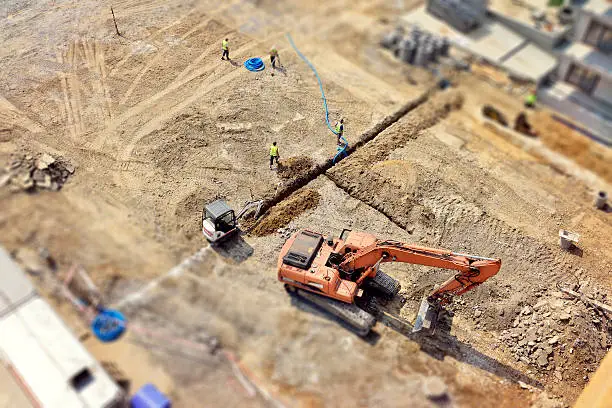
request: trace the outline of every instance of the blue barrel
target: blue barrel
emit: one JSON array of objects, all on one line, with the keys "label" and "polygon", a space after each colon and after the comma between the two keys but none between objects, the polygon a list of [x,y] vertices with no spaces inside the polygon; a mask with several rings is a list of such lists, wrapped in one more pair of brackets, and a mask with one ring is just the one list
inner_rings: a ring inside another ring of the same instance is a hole
[{"label": "blue barrel", "polygon": [[148,383],[141,387],[131,399],[130,404],[130,408],[171,408],[171,401],[152,384]]}]

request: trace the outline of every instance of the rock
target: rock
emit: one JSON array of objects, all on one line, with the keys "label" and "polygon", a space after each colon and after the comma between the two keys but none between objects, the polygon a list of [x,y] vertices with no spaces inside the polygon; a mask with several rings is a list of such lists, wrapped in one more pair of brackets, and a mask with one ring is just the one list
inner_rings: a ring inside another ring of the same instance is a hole
[{"label": "rock", "polygon": [[45,174],[43,180],[39,182],[39,181],[36,182],[36,186],[38,187],[47,189],[52,187],[51,177],[50,176]]},{"label": "rock", "polygon": [[11,179],[13,175],[13,174],[9,172],[10,173],[5,174],[0,176],[0,187],[2,187],[8,183]]},{"label": "rock", "polygon": [[499,311],[499,315],[500,317],[504,316],[504,310],[503,309]]},{"label": "rock", "polygon": [[548,340],[548,344],[553,345],[557,343],[558,343],[559,339],[559,335],[555,336]]},{"label": "rock", "polygon": [[567,323],[570,321],[571,317],[571,315],[567,313],[563,312],[565,313],[560,313],[558,319],[563,323]]},{"label": "rock", "polygon": [[524,315],[528,315],[532,313],[532,311],[530,307],[529,306],[526,306],[521,310],[521,314]]},{"label": "rock", "polygon": [[45,173],[42,171],[38,169],[34,170],[31,177],[36,182],[40,182],[44,181],[45,177]]},{"label": "rock", "polygon": [[540,367],[544,367],[548,365],[548,358],[545,353],[541,353],[537,358],[537,363]]},{"label": "rock", "polygon": [[543,307],[548,304],[548,301],[546,300],[541,300],[534,306],[534,310],[538,310],[542,308]]},{"label": "rock", "polygon": [[427,377],[423,382],[423,393],[429,398],[435,400],[442,399],[447,396],[448,389],[446,385],[443,380],[439,377]]},{"label": "rock", "polygon": [[530,387],[529,385],[521,381],[518,382],[518,383],[522,389],[529,389]]},{"label": "rock", "polygon": [[474,313],[474,317],[477,318],[478,318],[482,315],[482,311],[480,310],[476,310]]},{"label": "rock", "polygon": [[16,183],[15,184],[21,188],[23,190],[27,190],[34,186],[34,181],[33,181],[28,173],[25,173],[14,179]]},{"label": "rock", "polygon": [[65,169],[71,174],[73,174],[75,171],[75,166],[70,163],[65,163]]},{"label": "rock", "polygon": [[42,156],[37,159],[36,166],[37,169],[42,170],[46,169],[52,164],[55,162],[55,159],[50,155],[46,153],[45,152]]},{"label": "rock", "polygon": [[554,370],[554,375],[560,382],[561,380],[562,382],[563,378],[561,371],[557,371],[559,370],[555,371]]}]

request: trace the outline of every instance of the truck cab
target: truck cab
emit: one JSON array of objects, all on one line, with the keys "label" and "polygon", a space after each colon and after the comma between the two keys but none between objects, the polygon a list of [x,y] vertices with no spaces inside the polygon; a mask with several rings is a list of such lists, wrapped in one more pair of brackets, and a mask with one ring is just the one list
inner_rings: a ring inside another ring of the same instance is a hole
[{"label": "truck cab", "polygon": [[202,230],[203,234],[209,242],[214,243],[219,241],[227,237],[237,231],[237,227],[236,216],[233,209],[229,206],[225,200],[220,199],[205,205],[202,215]]}]

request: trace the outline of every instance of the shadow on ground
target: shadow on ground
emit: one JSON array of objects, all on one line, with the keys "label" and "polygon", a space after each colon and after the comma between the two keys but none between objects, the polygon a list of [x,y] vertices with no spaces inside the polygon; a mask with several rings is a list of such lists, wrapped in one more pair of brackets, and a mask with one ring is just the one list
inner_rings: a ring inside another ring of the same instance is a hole
[{"label": "shadow on ground", "polygon": [[[390,308],[393,312],[385,308],[385,312],[381,309],[374,313],[377,317],[377,321],[420,345],[421,350],[437,360],[443,360],[447,355],[459,361],[466,363],[500,377],[516,382],[520,381],[535,387],[542,388],[542,384],[536,380],[505,364],[477,350],[470,345],[462,342],[450,333],[452,325],[452,316],[443,311],[439,317],[437,326],[434,333],[423,331],[416,333],[412,333],[413,325],[398,316],[397,308]],[[301,310],[324,318],[337,324],[354,333],[353,329],[340,319],[332,315],[302,299],[290,294],[291,298],[291,304]],[[372,330],[369,335],[362,339],[370,345],[375,345],[380,339],[380,334]]]},{"label": "shadow on ground", "polygon": [[244,239],[240,232],[228,239],[219,243],[212,244],[211,247],[217,254],[226,259],[231,260],[236,263],[241,263],[248,259],[253,254],[254,250]]},{"label": "shadow on ground", "polygon": [[470,345],[462,342],[450,333],[452,325],[452,316],[444,311],[440,313],[437,326],[433,333],[424,330],[417,333],[412,333],[413,325],[394,314],[387,313],[380,311],[377,316],[379,322],[401,334],[410,340],[414,341],[420,345],[421,350],[436,359],[443,360],[447,355],[459,361],[466,363],[500,377],[516,382],[520,381],[535,387],[542,388],[542,384],[536,380],[505,364],[477,350]]}]

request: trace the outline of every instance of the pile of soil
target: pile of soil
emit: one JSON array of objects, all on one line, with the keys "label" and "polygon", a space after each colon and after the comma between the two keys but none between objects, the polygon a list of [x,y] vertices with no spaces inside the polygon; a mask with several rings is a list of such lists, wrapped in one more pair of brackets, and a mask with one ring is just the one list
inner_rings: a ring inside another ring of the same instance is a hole
[{"label": "pile of soil", "polygon": [[280,228],[287,226],[292,220],[304,212],[317,206],[320,199],[320,194],[316,190],[304,189],[297,192],[285,200],[271,208],[261,219],[250,232],[254,235],[259,236],[263,236],[271,234],[275,232]]},{"label": "pile of soil", "polygon": [[305,173],[311,169],[314,164],[311,158],[303,156],[295,156],[279,162],[277,172],[278,176],[283,179],[288,179],[295,178]]},{"label": "pile of soil", "polygon": [[533,127],[539,132],[540,138],[546,146],[572,159],[580,165],[592,171],[600,176],[608,182],[612,182],[612,167],[608,164],[612,162],[612,149],[607,148],[576,131],[553,119],[548,112],[536,112],[532,120]]}]

